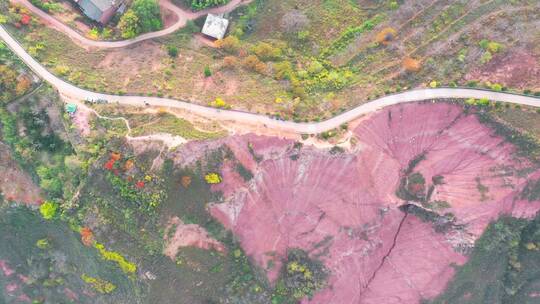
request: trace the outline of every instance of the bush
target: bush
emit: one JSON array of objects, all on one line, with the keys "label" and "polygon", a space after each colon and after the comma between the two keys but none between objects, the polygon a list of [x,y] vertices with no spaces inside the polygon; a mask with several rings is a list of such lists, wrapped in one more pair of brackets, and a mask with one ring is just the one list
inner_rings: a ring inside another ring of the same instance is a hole
[{"label": "bush", "polygon": [[217,40],[215,43],[216,47],[230,53],[237,52],[240,46],[240,42],[238,38],[235,36],[230,35],[232,36],[228,36],[223,39]]},{"label": "bush", "polygon": [[227,68],[232,68],[238,65],[238,60],[236,57],[232,56],[225,56],[223,60],[223,66]]},{"label": "bush", "polygon": [[243,63],[246,68],[250,69],[259,73],[262,74],[266,73],[266,64],[259,59],[256,55],[250,55],[244,59]]},{"label": "bush", "polygon": [[394,40],[397,34],[396,30],[390,27],[387,27],[380,31],[376,36],[375,41],[380,44],[387,45]]},{"label": "bush", "polygon": [[209,67],[207,66],[205,66],[204,71],[204,75],[205,77],[209,77],[212,76],[212,73]]},{"label": "bush", "polygon": [[280,48],[275,47],[268,43],[264,42],[259,42],[254,46],[253,46],[251,50],[255,55],[263,60],[274,60],[278,59],[282,56],[282,52]]},{"label": "bush", "polygon": [[222,182],[222,180],[218,173],[207,173],[209,174],[205,175],[205,181],[209,184],[218,184]]},{"label": "bush", "polygon": [[50,201],[46,201],[41,205],[39,209],[41,214],[44,219],[49,220],[54,218],[55,217],[58,206],[55,202]]},{"label": "bush", "polygon": [[230,0],[184,0],[188,6],[189,5],[193,10],[200,10],[211,7],[227,4]]},{"label": "bush", "polygon": [[406,71],[413,72],[418,72],[421,68],[421,63],[419,60],[409,57],[407,57],[403,59],[403,67],[404,67]]},{"label": "bush", "polygon": [[209,106],[216,108],[229,109],[232,107],[228,104],[222,99],[218,97],[214,101],[209,103]]},{"label": "bush", "polygon": [[178,48],[175,46],[168,46],[167,49],[168,55],[173,58],[177,57],[178,55]]}]

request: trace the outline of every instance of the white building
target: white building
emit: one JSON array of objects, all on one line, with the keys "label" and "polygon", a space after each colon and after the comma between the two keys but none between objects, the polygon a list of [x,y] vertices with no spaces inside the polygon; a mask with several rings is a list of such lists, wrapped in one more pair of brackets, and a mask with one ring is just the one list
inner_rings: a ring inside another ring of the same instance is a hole
[{"label": "white building", "polygon": [[208,14],[204,25],[202,29],[203,34],[216,39],[223,39],[226,33],[230,21],[226,19],[221,15]]}]

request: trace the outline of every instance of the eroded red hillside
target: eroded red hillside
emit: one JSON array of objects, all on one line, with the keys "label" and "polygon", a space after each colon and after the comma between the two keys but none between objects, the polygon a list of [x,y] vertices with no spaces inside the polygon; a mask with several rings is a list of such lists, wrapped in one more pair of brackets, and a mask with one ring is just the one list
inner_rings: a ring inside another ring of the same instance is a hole
[{"label": "eroded red hillside", "polygon": [[[230,138],[225,142],[245,167],[252,170],[255,176],[247,185],[225,164],[224,183],[215,189],[225,192],[225,202],[211,205],[211,214],[237,235],[247,254],[266,271],[271,282],[276,279],[287,250],[291,248],[302,248],[322,261],[330,271],[328,286],[305,303],[345,304],[352,303],[417,303],[424,298],[432,298],[441,292],[454,274],[453,264],[462,265],[466,260],[465,253],[490,222],[502,213],[512,213],[517,216],[532,216],[540,207],[540,202],[524,202],[516,199],[529,176],[523,169],[532,166],[526,161],[516,159],[513,146],[494,135],[494,131],[479,122],[474,114],[464,114],[460,105],[420,103],[390,107],[364,119],[354,131],[360,141],[352,153],[333,154],[313,148],[295,148],[292,141],[252,136]],[[421,185],[412,185],[414,176],[421,176],[425,182]],[[411,191],[418,198],[410,199]]]}]

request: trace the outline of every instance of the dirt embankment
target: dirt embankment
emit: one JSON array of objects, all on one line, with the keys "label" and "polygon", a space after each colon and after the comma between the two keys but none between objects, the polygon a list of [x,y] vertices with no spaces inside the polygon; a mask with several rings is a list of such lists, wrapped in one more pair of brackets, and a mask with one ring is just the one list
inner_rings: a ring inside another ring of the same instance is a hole
[{"label": "dirt embankment", "polygon": [[[270,281],[276,280],[283,259],[290,248],[303,248],[314,258],[322,260],[331,273],[327,288],[303,303],[347,304],[351,303],[417,303],[422,299],[430,299],[442,292],[454,273],[453,265],[461,265],[467,260],[466,251],[485,229],[489,222],[504,213],[525,217],[532,217],[540,207],[540,202],[526,202],[519,200],[519,194],[531,176],[523,173],[532,164],[515,158],[514,147],[495,135],[493,130],[480,123],[474,114],[465,115],[459,105],[419,103],[389,107],[363,120],[353,131],[361,141],[354,153],[332,153],[310,147],[300,147],[291,141],[250,135],[230,138],[224,141],[242,164],[255,175],[248,183],[234,176],[228,166],[224,168],[224,184],[217,189],[225,193],[224,202],[210,206],[211,214],[236,234],[246,252],[261,267],[266,270]],[[406,201],[426,209],[431,216],[401,211]]]},{"label": "dirt embankment", "polygon": [[41,191],[34,183],[29,175],[23,171],[12,157],[10,150],[6,145],[0,142],[0,193],[9,201],[13,201],[28,204],[40,204],[42,200]]}]

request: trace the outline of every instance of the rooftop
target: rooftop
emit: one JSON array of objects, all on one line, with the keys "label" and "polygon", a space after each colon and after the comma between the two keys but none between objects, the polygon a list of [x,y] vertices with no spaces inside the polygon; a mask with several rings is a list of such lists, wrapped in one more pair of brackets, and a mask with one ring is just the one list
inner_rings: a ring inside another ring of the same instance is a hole
[{"label": "rooftop", "polygon": [[229,23],[229,21],[221,16],[216,15],[212,14],[208,14],[204,25],[202,31],[202,33],[208,36],[218,39],[223,39],[226,33]]}]

